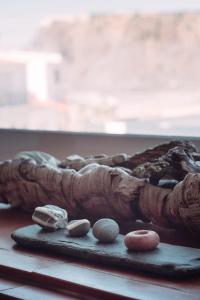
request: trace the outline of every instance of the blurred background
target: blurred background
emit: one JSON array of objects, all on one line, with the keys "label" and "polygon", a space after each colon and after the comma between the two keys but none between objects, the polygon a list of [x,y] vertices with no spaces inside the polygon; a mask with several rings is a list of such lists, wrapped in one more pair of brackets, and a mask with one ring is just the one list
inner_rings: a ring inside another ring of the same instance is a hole
[{"label": "blurred background", "polygon": [[166,1],[154,0],[139,1],[129,0],[76,0],[72,1],[66,0],[27,0],[0,0],[0,128],[8,128],[91,132],[171,135],[200,136],[200,1],[194,0],[170,0]]}]

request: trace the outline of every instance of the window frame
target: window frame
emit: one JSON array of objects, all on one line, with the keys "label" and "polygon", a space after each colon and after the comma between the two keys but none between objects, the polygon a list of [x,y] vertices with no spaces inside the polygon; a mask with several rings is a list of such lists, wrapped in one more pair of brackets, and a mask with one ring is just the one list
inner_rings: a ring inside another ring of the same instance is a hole
[{"label": "window frame", "polygon": [[90,133],[70,132],[48,131],[9,129],[0,129],[0,138],[1,142],[0,153],[0,161],[12,158],[20,151],[30,151],[37,150],[46,152],[60,159],[63,159],[67,156],[73,154],[88,155],[92,154],[95,155],[104,153],[110,155],[112,154],[123,153],[133,154],[162,143],[177,139],[182,140],[189,140],[195,143],[196,147],[200,149],[200,137],[165,136],[125,134],[122,135],[118,134]]}]

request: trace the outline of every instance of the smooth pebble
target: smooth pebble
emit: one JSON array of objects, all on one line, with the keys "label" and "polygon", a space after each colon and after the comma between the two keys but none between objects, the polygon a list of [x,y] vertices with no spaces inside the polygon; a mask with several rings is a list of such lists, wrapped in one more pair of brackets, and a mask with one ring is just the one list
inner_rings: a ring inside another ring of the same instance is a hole
[{"label": "smooth pebble", "polygon": [[89,232],[90,228],[90,221],[86,219],[81,219],[79,220],[74,220],[68,223],[66,227],[67,231],[70,236],[76,237],[80,237],[84,236]]},{"label": "smooth pebble", "polygon": [[119,227],[117,223],[112,219],[104,218],[99,220],[94,224],[93,229],[92,231],[95,238],[104,243],[109,243],[114,242],[117,237],[119,233]]}]

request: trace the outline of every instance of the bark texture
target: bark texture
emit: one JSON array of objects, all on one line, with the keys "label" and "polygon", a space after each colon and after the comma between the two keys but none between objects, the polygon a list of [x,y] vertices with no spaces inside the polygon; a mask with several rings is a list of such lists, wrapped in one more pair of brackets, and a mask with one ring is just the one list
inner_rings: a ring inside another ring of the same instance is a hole
[{"label": "bark texture", "polygon": [[[93,221],[102,217],[110,217],[121,223],[138,219],[145,221],[151,221],[160,225],[183,228],[187,227],[193,231],[200,231],[200,176],[198,159],[199,155],[194,145],[188,142],[174,141],[154,148],[132,156],[125,154],[110,156],[105,155],[86,157],[72,156],[61,162],[49,154],[35,151],[19,153],[14,159],[0,163],[0,202],[9,203],[13,206],[19,206],[26,210],[33,211],[35,207],[47,204],[54,204],[66,209],[72,218],[87,218]],[[173,189],[163,188],[156,186],[161,178],[177,179],[173,182],[178,182]],[[144,162],[144,157],[149,160]]]},{"label": "bark texture", "polygon": [[149,178],[150,182],[157,185],[160,179],[165,178],[175,179],[179,181],[183,179],[188,172],[194,172],[200,173],[200,165],[195,162],[200,160],[200,155],[197,150],[195,146],[192,142],[186,141],[172,141],[157,146],[151,149],[148,149],[140,153],[133,155],[124,154],[124,153],[116,155],[110,156],[106,156],[105,154],[96,156],[82,157],[78,155],[73,155],[68,157],[58,165],[62,168],[71,168],[77,170],[79,170],[85,166],[92,163],[96,163],[113,167],[123,167],[127,171],[134,176],[138,178]]}]

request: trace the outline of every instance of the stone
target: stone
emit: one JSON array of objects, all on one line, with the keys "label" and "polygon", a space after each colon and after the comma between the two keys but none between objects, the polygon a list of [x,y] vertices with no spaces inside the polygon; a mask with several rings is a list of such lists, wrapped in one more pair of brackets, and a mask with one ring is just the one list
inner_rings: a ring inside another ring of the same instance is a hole
[{"label": "stone", "polygon": [[40,207],[36,207],[34,212],[32,216],[32,220],[37,224],[44,228],[49,229],[53,229],[53,230],[61,228],[65,228],[67,224],[68,220],[68,215],[66,210],[54,205],[47,205]]},{"label": "stone", "polygon": [[[73,238],[66,235],[66,229],[62,229],[50,232],[41,230],[36,224],[17,229],[11,236],[21,247],[29,248],[32,250],[46,253],[51,252],[59,255],[63,255],[63,257],[77,259],[77,263],[81,258],[84,262],[89,261],[106,265],[107,267],[112,266],[121,270],[124,269],[128,272],[144,272],[145,277],[150,273],[169,278],[170,275],[174,279],[187,277],[189,280],[198,274],[200,275],[200,250],[196,248],[177,246],[161,242],[158,248],[150,252],[146,252],[142,251],[138,252],[126,251],[124,244],[124,235],[119,234],[115,242],[109,244],[99,243],[93,235],[91,229],[85,237],[79,238]],[[154,297],[150,298],[146,297],[149,299],[154,299]]]},{"label": "stone", "polygon": [[90,221],[86,219],[82,219],[78,220],[74,220],[68,223],[66,227],[68,235],[74,237],[80,237],[84,236],[89,232],[90,228]]},{"label": "stone", "polygon": [[119,227],[117,223],[112,219],[104,218],[99,220],[94,224],[92,232],[95,238],[104,243],[110,243],[114,242],[117,237],[119,233]]},{"label": "stone", "polygon": [[154,250],[158,245],[160,241],[159,235],[154,231],[148,230],[137,230],[135,231],[129,232],[124,238],[124,243],[128,250],[139,251],[147,251]]}]

